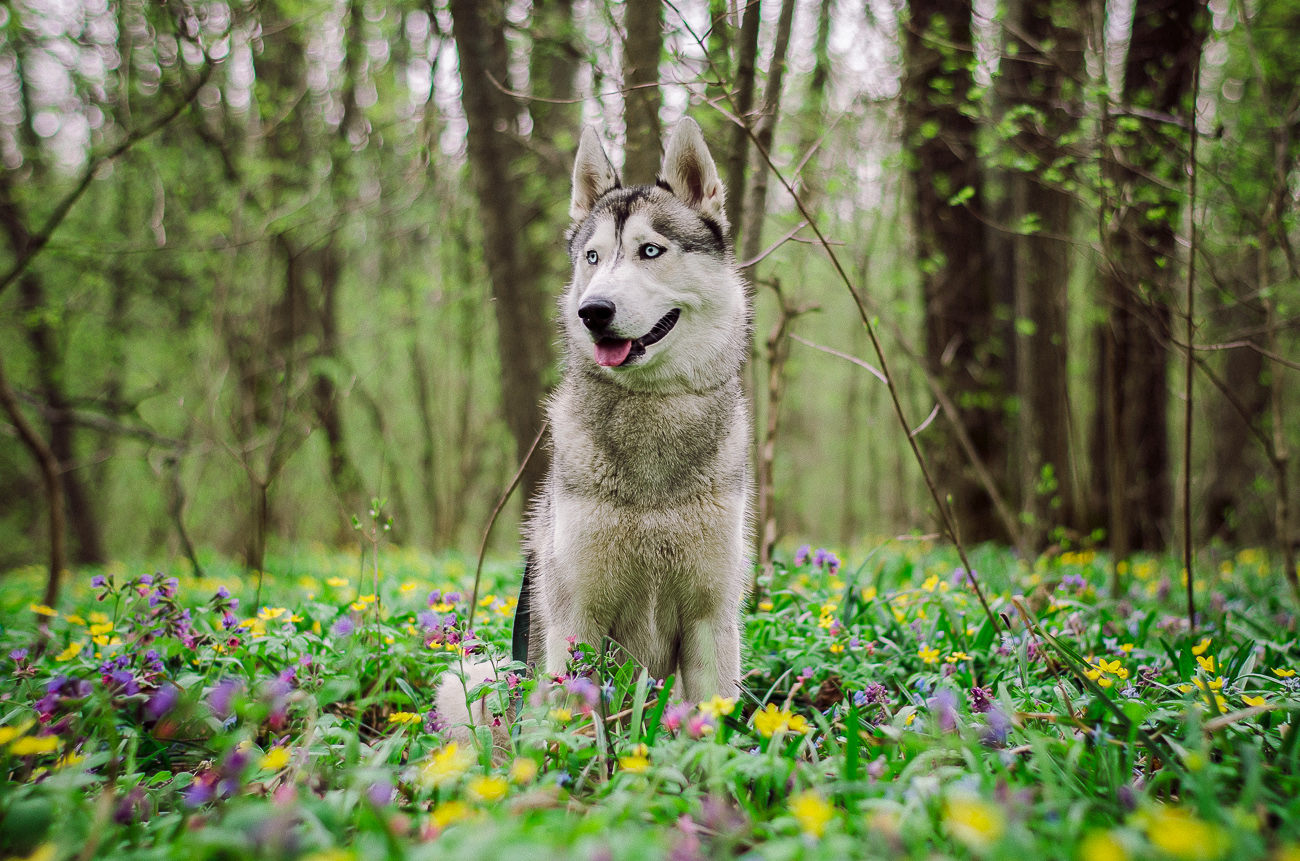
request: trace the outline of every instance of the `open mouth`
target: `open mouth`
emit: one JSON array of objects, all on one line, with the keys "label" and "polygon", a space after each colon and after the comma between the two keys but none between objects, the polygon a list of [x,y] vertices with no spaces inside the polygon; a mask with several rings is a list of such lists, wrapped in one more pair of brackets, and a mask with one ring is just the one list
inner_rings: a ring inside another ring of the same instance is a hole
[{"label": "open mouth", "polygon": [[594,347],[595,359],[600,366],[613,367],[629,365],[645,353],[646,348],[660,341],[672,330],[680,315],[680,309],[673,309],[666,314],[644,335],[636,339],[624,339],[604,338],[596,341]]}]

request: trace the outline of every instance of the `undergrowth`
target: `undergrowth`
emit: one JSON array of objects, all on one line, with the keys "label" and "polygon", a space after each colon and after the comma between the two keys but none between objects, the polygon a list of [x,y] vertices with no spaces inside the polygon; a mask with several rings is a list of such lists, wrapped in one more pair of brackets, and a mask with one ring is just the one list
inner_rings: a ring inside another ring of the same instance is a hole
[{"label": "undergrowth", "polygon": [[[911,542],[887,542],[856,559],[803,548],[776,569],[746,620],[744,695],[737,701],[679,702],[669,681],[650,679],[609,644],[572,644],[569,673],[557,679],[532,679],[507,657],[518,573],[514,565],[489,565],[471,635],[466,626],[472,577],[463,560],[389,549],[373,564],[321,551],[272,560],[260,581],[216,561],[207,577],[118,566],[77,574],[61,607],[34,606],[40,572],[12,572],[0,585],[4,678],[0,687],[0,854],[22,858],[349,859],[558,857],[579,859],[820,858],[1300,859],[1299,647],[1294,613],[1282,602],[1281,573],[1260,550],[1208,553],[1195,631],[1177,609],[1183,593],[1179,566],[1168,559],[1137,560],[1125,571],[1126,597],[1109,600],[1105,559],[1085,550],[1024,563],[1005,551],[985,549],[973,561],[1000,621],[984,617],[950,551]],[[515,715],[511,752],[494,756],[486,727],[475,744],[456,744],[432,705],[441,674],[459,671],[467,656],[496,662],[496,681],[467,692]]]}]

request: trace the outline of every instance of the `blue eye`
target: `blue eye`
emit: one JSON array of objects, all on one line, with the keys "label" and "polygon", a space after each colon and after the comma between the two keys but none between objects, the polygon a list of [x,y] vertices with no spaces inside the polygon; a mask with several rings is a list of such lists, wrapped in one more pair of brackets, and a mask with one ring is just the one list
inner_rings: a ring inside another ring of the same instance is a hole
[{"label": "blue eye", "polygon": [[653,243],[646,243],[640,249],[642,257],[648,259],[656,258],[662,255],[666,249]]},{"label": "blue eye", "polygon": [[589,250],[586,255],[586,259],[589,264],[594,265],[598,262],[599,258],[598,253],[594,250]]}]

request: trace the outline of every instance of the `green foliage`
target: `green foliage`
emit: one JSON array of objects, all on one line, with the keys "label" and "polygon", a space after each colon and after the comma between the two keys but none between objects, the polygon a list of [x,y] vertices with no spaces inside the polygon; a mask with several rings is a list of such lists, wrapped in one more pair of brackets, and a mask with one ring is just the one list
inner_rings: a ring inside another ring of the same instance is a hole
[{"label": "green foliage", "polygon": [[[368,560],[315,554],[270,560],[264,606],[248,606],[257,584],[220,565],[217,577],[134,575],[119,565],[78,586],[60,609],[28,606],[34,577],[10,577],[3,586],[5,671],[0,718],[0,847],[8,854],[43,858],[491,858],[538,855],[578,858],[879,858],[888,857],[1245,859],[1297,851],[1300,826],[1296,716],[1300,709],[1300,643],[1274,622],[1276,570],[1259,550],[1224,557],[1199,586],[1212,608],[1192,636],[1168,600],[1175,562],[1148,558],[1121,568],[1130,588],[1122,603],[1099,598],[1108,563],[1088,550],[1025,563],[990,549],[976,559],[1005,631],[983,617],[949,551],[914,543],[883,545],[849,568],[827,551],[802,548],[762,583],[763,599],[746,621],[748,668],[742,701],[678,702],[670,680],[653,680],[609,644],[572,644],[567,675],[539,682],[500,656],[509,638],[511,570],[490,565],[472,637],[466,629],[468,574],[462,560],[380,550],[377,594]],[[496,660],[496,680],[465,692],[514,717],[509,753],[493,752],[485,730],[476,746],[452,741],[431,708],[434,690],[466,657]],[[1029,629],[1006,596],[1021,591],[1035,620]],[[38,619],[50,623],[50,641],[33,640]]]}]

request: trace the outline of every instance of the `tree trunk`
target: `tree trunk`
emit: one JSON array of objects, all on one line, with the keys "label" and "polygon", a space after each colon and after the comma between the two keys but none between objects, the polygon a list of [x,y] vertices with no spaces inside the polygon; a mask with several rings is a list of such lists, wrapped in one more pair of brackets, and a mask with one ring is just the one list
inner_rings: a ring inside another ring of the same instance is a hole
[{"label": "tree trunk", "polygon": [[1067,288],[1071,269],[1071,218],[1074,200],[1064,184],[1071,178],[1070,155],[1063,141],[1077,130],[1078,81],[1082,78],[1084,38],[1080,11],[1041,0],[1015,0],[1008,7],[1009,49],[1000,66],[999,87],[1007,107],[1027,108],[1009,145],[1022,168],[1010,176],[1010,223],[1012,230],[1024,230],[1033,220],[1035,231],[1012,234],[1015,320],[1015,379],[1019,405],[1020,497],[1030,545],[1041,550],[1056,526],[1075,525],[1075,486],[1069,439]]},{"label": "tree trunk", "polygon": [[[742,123],[753,124],[754,118],[750,115],[753,108],[758,41],[761,19],[761,0],[750,0],[744,7],[736,65],[734,106],[736,115]],[[742,125],[733,126],[726,156],[725,173],[728,193],[725,203],[725,212],[730,228],[730,237],[734,245],[740,234],[741,215],[744,211],[749,140],[748,134]]]},{"label": "tree trunk", "polygon": [[[468,155],[481,214],[484,239],[490,253],[485,254],[497,323],[505,419],[515,442],[517,459],[525,459],[544,417],[541,403],[552,362],[552,328],[548,321],[549,297],[543,280],[550,268],[536,265],[556,253],[550,243],[543,252],[530,248],[526,234],[540,229],[529,226],[521,186],[533,180],[513,172],[529,167],[519,163],[524,153],[515,136],[518,106],[500,87],[507,85],[509,54],[504,34],[505,10],[502,1],[451,0],[450,5],[459,60],[463,102],[468,125]],[[541,448],[522,472],[521,489],[528,500],[544,480],[547,464]],[[563,93],[563,69],[576,69],[576,59],[553,55],[552,76],[538,78],[535,64],[533,83]],[[542,103],[533,103],[534,132],[544,134],[552,128],[559,112]],[[538,54],[563,50],[553,43],[534,44],[534,63],[540,62]],[[549,7],[534,6],[534,19]],[[567,192],[550,197],[568,202]],[[542,175],[551,178],[558,173],[553,168]],[[571,13],[569,6],[558,3],[565,12]],[[571,93],[572,75],[566,79]]]},{"label": "tree trunk", "polygon": [[[995,298],[989,247],[979,213],[985,211],[973,120],[964,109],[973,83],[970,72],[971,8],[959,0],[913,0],[904,40],[905,74],[903,89],[904,140],[909,153],[908,169],[913,195],[912,217],[924,304],[927,368],[960,410],[961,419],[984,465],[995,475],[1005,475],[1007,438],[1003,428],[1005,389],[1002,348],[996,341]],[[926,431],[936,482],[949,496],[964,541],[1008,540],[986,492],[969,469],[953,435],[940,422]]]},{"label": "tree trunk", "polygon": [[622,178],[625,185],[654,184],[659,167],[661,148],[661,125],[659,115],[662,98],[658,82],[660,57],[663,49],[663,3],[659,0],[627,0],[625,7],[623,58],[624,115],[626,130],[625,157]]},{"label": "tree trunk", "polygon": [[1203,5],[1195,0],[1139,0],[1134,12],[1132,36],[1124,70],[1123,105],[1143,109],[1141,114],[1125,118],[1131,139],[1114,148],[1103,170],[1114,190],[1116,208],[1106,240],[1108,265],[1103,278],[1108,317],[1102,339],[1101,376],[1103,384],[1094,436],[1103,443],[1093,464],[1096,495],[1110,499],[1110,542],[1117,560],[1133,550],[1162,551],[1171,536],[1172,488],[1168,426],[1168,348],[1174,291],[1180,280],[1174,265],[1178,252],[1175,228],[1181,206],[1194,95],[1191,91],[1195,61],[1204,40]]}]

